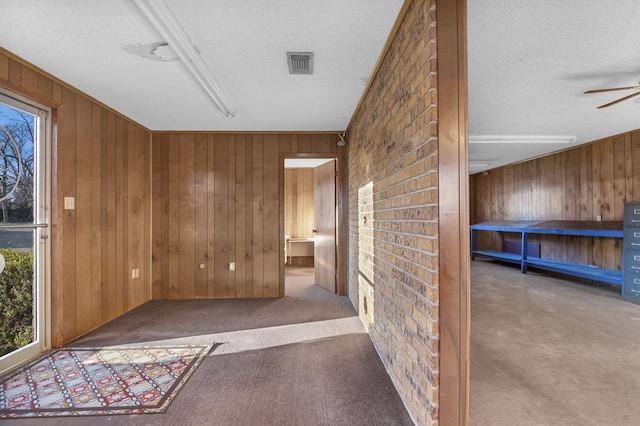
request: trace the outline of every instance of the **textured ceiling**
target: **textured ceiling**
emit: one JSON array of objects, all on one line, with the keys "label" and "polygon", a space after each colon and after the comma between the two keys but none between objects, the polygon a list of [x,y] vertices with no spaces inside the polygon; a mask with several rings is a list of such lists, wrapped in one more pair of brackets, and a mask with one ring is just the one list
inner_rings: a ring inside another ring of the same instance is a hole
[{"label": "textured ceiling", "polygon": [[[131,0],[2,0],[0,35],[2,46],[153,130],[209,130],[342,131],[347,126],[402,4],[403,0],[165,0],[167,4],[222,85],[237,111],[235,118],[224,117],[178,61],[156,62],[127,52],[122,47],[163,41]],[[639,128],[640,97],[599,111],[596,107],[628,93],[583,95],[584,90],[637,84],[640,77],[640,3],[635,0],[481,0],[468,0],[469,130],[471,136],[500,136],[500,143],[469,143],[470,172],[481,171]],[[314,51],[315,73],[311,76],[287,74],[286,51]],[[575,143],[527,142],[523,136],[550,136],[554,135],[575,136]]]},{"label": "textured ceiling", "polygon": [[[0,18],[0,39],[3,47],[101,101],[152,130],[285,130],[308,131],[345,130],[402,5],[403,0],[242,0],[166,0],[167,5],[217,78],[237,112],[234,118],[227,118],[219,111],[179,61],[159,62],[128,53],[123,46],[163,41],[131,0],[72,0],[60,1],[28,0],[3,0]],[[286,51],[313,51],[314,55],[314,75],[288,75]]]},{"label": "textured ceiling", "polygon": [[[469,135],[576,135],[575,145],[640,128],[640,97],[598,111],[597,106],[634,92],[618,92],[584,95],[584,91],[592,89],[637,85],[640,77],[640,3],[636,0],[539,0],[535,1],[513,0],[468,0],[469,125]],[[471,168],[472,172],[490,168],[570,147],[566,144],[510,143],[497,144],[470,144],[470,159],[483,165]]]}]

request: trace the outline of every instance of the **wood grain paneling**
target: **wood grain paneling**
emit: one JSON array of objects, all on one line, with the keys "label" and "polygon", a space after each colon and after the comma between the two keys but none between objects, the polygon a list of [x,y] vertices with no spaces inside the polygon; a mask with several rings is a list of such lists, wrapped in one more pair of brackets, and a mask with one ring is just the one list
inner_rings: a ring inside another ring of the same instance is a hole
[{"label": "wood grain paneling", "polygon": [[[51,309],[52,346],[60,346],[149,299],[150,281],[150,211],[150,157],[151,153],[150,132],[63,83],[0,48],[0,87],[51,108],[51,167],[51,240],[52,244]],[[76,210],[63,210],[63,197],[75,197]],[[131,279],[131,268],[140,269],[140,278]]]},{"label": "wood grain paneling", "polygon": [[[470,180],[474,195],[471,213],[474,223],[490,220],[510,219],[517,220],[598,220],[622,220],[624,203],[640,200],[640,130],[603,139],[562,152],[518,164],[489,171],[487,175],[478,174],[471,176]],[[609,269],[621,270],[622,252],[620,239],[545,236],[530,238],[532,242],[540,243],[543,257],[547,258],[593,265]],[[501,239],[497,234],[482,233],[478,235],[478,246],[487,249],[500,249]],[[497,208],[490,207],[486,200],[490,200]],[[512,179],[513,183],[508,185],[506,179]],[[520,168],[520,174],[513,172]]]},{"label": "wood grain paneling", "polygon": [[177,144],[179,151],[179,176],[177,200],[179,207],[179,214],[181,227],[179,235],[179,258],[180,298],[185,299],[189,299],[194,298],[195,290],[195,268],[191,266],[195,265],[195,205],[194,201],[195,179],[195,143],[194,134],[188,135],[179,135]]},{"label": "wood grain paneling", "polygon": [[[161,188],[153,191],[152,259],[168,259],[168,267],[157,266],[152,269],[152,292],[154,297],[174,299],[195,297],[202,298],[277,297],[281,295],[280,264],[283,259],[284,231],[280,224],[280,153],[314,152],[335,152],[337,136],[328,134],[222,133],[155,133],[153,139],[153,181],[160,181]],[[194,202],[184,192],[192,192],[196,190]],[[229,271],[230,262],[235,262],[236,272]],[[181,206],[180,201],[186,199],[189,207]],[[191,182],[192,188],[187,187],[186,181]],[[186,177],[185,185],[178,184]]]},{"label": "wood grain paneling", "polygon": [[[213,236],[214,246],[213,257],[215,261],[214,290],[214,297],[219,298],[223,298],[230,297],[229,280],[229,270],[228,265],[231,260],[229,254],[229,236],[231,219],[229,213],[229,183],[230,179],[229,170],[229,163],[230,161],[228,135],[215,135],[215,169],[214,176],[215,182],[214,191],[212,195],[215,201],[215,213],[216,219],[213,231]],[[180,222],[180,226],[176,227],[178,232],[182,232],[182,222]],[[219,220],[223,218],[227,220]]]},{"label": "wood grain paneling", "polygon": [[285,194],[285,211],[284,234],[289,235],[295,238],[308,238],[313,237],[314,221],[314,188],[313,184],[314,174],[313,168],[290,168],[285,170],[284,190]]},{"label": "wood grain paneling", "polygon": [[[468,139],[467,40],[466,0],[449,1],[437,1],[437,20],[438,102],[438,165],[439,251],[440,353],[439,422],[443,425],[469,425],[470,299],[469,235],[468,174]],[[514,168],[510,178],[515,179],[521,175],[521,168]],[[517,194],[518,183],[513,184]]]},{"label": "wood grain paneling", "polygon": [[[200,297],[204,297],[208,294],[207,283],[208,276],[206,266],[208,259],[208,243],[206,233],[199,232],[200,229],[206,229],[208,222],[208,216],[207,212],[208,204],[207,190],[208,186],[208,162],[207,135],[198,133],[195,137],[194,153],[195,159],[194,180],[195,214],[195,226],[194,230],[195,246],[195,264],[198,265],[195,271],[194,286],[194,296],[201,295]],[[157,239],[154,242],[157,246],[161,240]],[[199,152],[200,156],[195,156],[195,152]]]},{"label": "wood grain paneling", "polygon": [[[264,243],[263,247],[264,257],[264,297],[278,297],[279,293],[281,248],[283,248],[283,234],[279,224],[280,220],[279,186],[279,142],[281,138],[287,140],[289,135],[266,134],[264,138],[264,175],[264,185],[263,189],[264,199]],[[321,146],[329,146],[327,141]]]},{"label": "wood grain paneling", "polygon": [[315,210],[317,214],[314,227],[317,231],[314,244],[314,266],[315,284],[319,285],[332,292],[336,293],[336,219],[335,215],[336,195],[336,163],[332,161],[314,168],[314,174]]},{"label": "wood grain paneling", "polygon": [[253,231],[251,240],[251,249],[253,253],[253,264],[252,271],[253,297],[265,297],[264,286],[264,235],[263,230],[266,225],[264,219],[264,135],[254,135],[252,172],[253,186],[253,196],[250,202],[253,219]]},{"label": "wood grain paneling", "polygon": [[92,287],[83,282],[87,277],[91,277],[91,258],[93,245],[91,240],[87,241],[92,249],[84,250],[83,243],[91,233],[92,214],[91,177],[91,161],[77,161],[79,159],[91,159],[91,105],[89,99],[78,97],[76,103],[76,152],[77,158],[76,163],[76,200],[86,200],[82,203],[78,202],[76,208],[76,246],[83,248],[77,251],[76,260],[76,277],[81,278],[76,280],[76,297],[78,301],[86,301],[86,303],[78,303],[76,311],[76,323],[89,325],[93,324],[92,311],[96,308],[92,307]]}]

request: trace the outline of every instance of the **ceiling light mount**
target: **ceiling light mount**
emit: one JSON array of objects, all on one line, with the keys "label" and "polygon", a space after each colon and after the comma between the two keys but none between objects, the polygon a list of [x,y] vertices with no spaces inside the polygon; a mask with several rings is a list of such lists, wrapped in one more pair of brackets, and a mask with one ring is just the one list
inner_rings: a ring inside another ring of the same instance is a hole
[{"label": "ceiling light mount", "polygon": [[123,46],[123,50],[131,54],[137,55],[146,59],[161,62],[166,62],[175,61],[179,59],[168,44],[164,41],[145,44],[132,44]]},{"label": "ceiling light mount", "polygon": [[133,0],[137,7],[173,50],[186,68],[198,82],[220,110],[226,117],[235,116],[235,109],[223,92],[217,80],[188,37],[177,20],[163,0]]},{"label": "ceiling light mount", "polygon": [[346,146],[346,142],[345,137],[346,136],[345,132],[341,132],[343,133],[338,133],[339,140],[337,141],[337,145],[338,147],[342,147]]}]

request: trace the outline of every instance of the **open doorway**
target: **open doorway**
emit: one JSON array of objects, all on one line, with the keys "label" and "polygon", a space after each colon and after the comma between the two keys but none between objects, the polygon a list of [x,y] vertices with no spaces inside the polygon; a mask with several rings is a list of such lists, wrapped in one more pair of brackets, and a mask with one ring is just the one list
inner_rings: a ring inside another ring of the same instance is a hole
[{"label": "open doorway", "polygon": [[338,158],[329,154],[324,156],[284,158],[283,163],[282,209],[283,249],[282,263],[284,295],[296,290],[301,286],[317,285],[333,293],[338,293],[338,261],[337,257],[338,237],[337,217],[338,213]]}]

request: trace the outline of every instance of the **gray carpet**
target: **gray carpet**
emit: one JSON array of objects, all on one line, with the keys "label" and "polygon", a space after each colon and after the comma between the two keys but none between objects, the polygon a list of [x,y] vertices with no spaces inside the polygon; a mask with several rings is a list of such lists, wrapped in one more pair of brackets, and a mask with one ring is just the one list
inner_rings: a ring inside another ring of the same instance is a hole
[{"label": "gray carpet", "polygon": [[216,347],[198,368],[164,414],[75,418],[24,419],[2,422],[17,425],[199,425],[412,425],[411,421],[374,348],[348,298],[335,295],[313,284],[312,268],[288,267],[287,272],[286,297],[278,299],[151,301],[97,329],[75,342],[73,346],[205,343],[215,343]]}]

